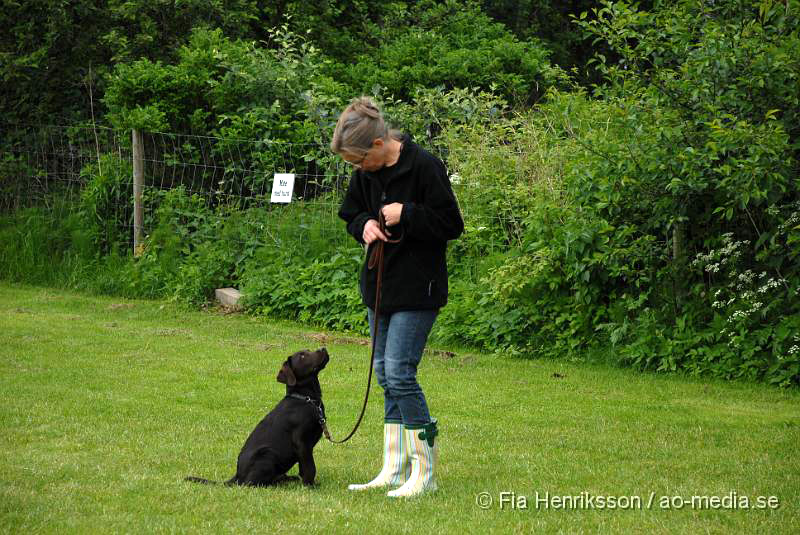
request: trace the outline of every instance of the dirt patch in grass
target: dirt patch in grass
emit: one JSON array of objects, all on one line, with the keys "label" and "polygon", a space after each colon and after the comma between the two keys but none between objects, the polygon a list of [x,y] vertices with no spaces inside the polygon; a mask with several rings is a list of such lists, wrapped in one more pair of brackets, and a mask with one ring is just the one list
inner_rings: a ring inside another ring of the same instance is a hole
[{"label": "dirt patch in grass", "polygon": [[370,340],[363,338],[346,336],[334,335],[323,333],[308,333],[303,335],[303,338],[311,340],[323,345],[332,344],[345,344],[365,346],[370,345]]},{"label": "dirt patch in grass", "polygon": [[191,331],[187,329],[175,328],[160,328],[156,329],[151,329],[149,332],[157,336],[180,336],[188,338],[192,338],[193,336]]}]

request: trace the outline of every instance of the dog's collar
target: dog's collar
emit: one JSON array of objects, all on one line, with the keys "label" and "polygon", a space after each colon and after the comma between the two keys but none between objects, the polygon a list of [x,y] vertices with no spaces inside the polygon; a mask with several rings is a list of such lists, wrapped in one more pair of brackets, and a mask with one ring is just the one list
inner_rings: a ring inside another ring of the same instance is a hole
[{"label": "dog's collar", "polygon": [[318,400],[306,395],[305,396],[294,392],[287,393],[286,397],[290,397],[296,399],[312,404],[318,410],[318,420],[326,437],[330,440],[330,435],[326,425],[326,419],[323,406],[320,399]]},{"label": "dog's collar", "polygon": [[286,393],[286,397],[290,397],[311,403],[313,403],[315,406],[320,405],[320,400],[315,399],[310,396],[301,394],[294,392]]}]

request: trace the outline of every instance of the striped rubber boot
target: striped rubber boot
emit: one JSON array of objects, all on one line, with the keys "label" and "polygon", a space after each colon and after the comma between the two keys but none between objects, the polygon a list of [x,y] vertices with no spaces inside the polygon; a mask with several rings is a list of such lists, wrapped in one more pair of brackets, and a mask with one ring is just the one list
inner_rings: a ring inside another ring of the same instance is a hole
[{"label": "striped rubber boot", "polygon": [[407,480],[400,488],[388,492],[388,497],[410,497],[419,495],[423,493],[435,491],[437,487],[434,476],[434,468],[437,461],[438,449],[434,444],[434,439],[438,433],[437,422],[434,418],[429,424],[414,426],[406,426],[404,430],[406,441],[406,446],[411,466],[411,473]]},{"label": "striped rubber boot", "polygon": [[373,488],[402,485],[408,478],[410,471],[407,450],[404,443],[405,437],[402,424],[394,422],[385,422],[384,427],[384,442],[383,465],[378,475],[371,481],[365,484],[352,484],[348,485],[348,490],[363,490]]}]

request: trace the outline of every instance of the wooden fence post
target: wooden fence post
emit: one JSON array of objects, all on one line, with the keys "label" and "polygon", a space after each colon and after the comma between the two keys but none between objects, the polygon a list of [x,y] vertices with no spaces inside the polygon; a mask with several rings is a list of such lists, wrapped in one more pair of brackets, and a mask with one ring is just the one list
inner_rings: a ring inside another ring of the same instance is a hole
[{"label": "wooden fence post", "polygon": [[142,240],[143,218],[142,196],[144,171],[144,152],[141,132],[133,128],[132,133],[133,159],[133,183],[134,205],[134,256],[140,256],[143,246]]}]

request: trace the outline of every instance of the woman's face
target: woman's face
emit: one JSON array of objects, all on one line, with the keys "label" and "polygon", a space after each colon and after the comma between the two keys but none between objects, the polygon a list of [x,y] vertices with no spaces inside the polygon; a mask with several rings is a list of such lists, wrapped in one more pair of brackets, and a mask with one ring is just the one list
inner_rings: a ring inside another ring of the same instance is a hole
[{"label": "woman's face", "polygon": [[357,169],[372,172],[377,171],[384,167],[386,161],[385,146],[383,139],[376,139],[370,149],[363,156],[346,152],[341,153],[342,158],[348,163]]}]

